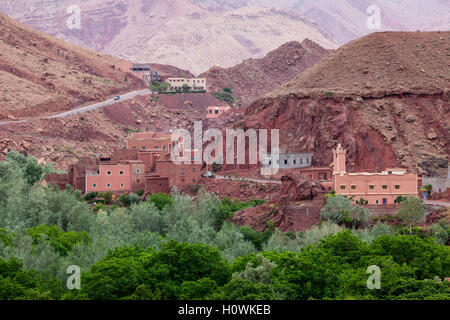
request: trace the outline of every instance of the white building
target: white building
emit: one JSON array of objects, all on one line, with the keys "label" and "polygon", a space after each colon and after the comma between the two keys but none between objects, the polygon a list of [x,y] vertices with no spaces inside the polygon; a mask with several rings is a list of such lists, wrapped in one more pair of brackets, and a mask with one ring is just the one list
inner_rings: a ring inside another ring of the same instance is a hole
[{"label": "white building", "polygon": [[206,79],[204,78],[168,78],[166,81],[171,85],[168,90],[171,91],[175,91],[179,90],[182,91],[186,88],[187,90],[198,91],[206,91]]},{"label": "white building", "polygon": [[[278,158],[274,156],[273,158],[271,154],[267,154],[263,156],[263,168],[269,168],[290,169],[299,168],[310,167],[312,162],[312,157],[311,153],[289,153],[287,154],[280,154]],[[275,166],[274,160],[277,162]]]}]

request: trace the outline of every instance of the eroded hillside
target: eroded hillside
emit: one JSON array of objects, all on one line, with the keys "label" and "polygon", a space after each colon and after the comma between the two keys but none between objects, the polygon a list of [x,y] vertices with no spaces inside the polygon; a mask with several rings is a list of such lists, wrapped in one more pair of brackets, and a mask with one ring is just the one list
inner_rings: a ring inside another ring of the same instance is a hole
[{"label": "eroded hillside", "polygon": [[70,109],[83,103],[104,100],[112,95],[138,88],[140,80],[114,69],[114,65],[120,63],[121,60],[76,46],[34,30],[15,21],[0,13],[0,119],[11,119],[29,117],[35,117]]},{"label": "eroded hillside", "polygon": [[240,104],[245,107],[254,100],[270,92],[278,86],[291,80],[316,63],[330,52],[330,51],[307,39],[301,43],[296,41],[289,42],[270,52],[264,58],[258,59],[248,59],[241,63],[233,67],[225,69],[218,67],[214,67],[199,76],[207,78],[208,84],[215,90],[221,90],[226,87],[230,87],[233,91],[233,95],[237,98]]},{"label": "eroded hillside", "polygon": [[280,128],[281,143],[287,150],[313,152],[315,164],[328,166],[331,162],[332,149],[340,142],[347,149],[349,170],[381,170],[390,166],[403,166],[420,173],[446,175],[450,148],[450,108],[449,104],[450,70],[450,32],[429,32],[423,33],[388,32],[373,34],[352,42],[333,52],[293,81],[281,86],[265,97],[254,102],[247,110],[246,127]]}]

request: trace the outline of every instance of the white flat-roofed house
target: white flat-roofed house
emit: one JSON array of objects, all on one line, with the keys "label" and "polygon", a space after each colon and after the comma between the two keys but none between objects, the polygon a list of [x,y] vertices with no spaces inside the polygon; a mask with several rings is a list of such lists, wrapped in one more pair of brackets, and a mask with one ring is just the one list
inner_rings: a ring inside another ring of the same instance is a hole
[{"label": "white flat-roofed house", "polygon": [[168,90],[171,91],[182,91],[186,90],[193,91],[206,91],[207,86],[206,85],[206,78],[168,78],[166,81],[171,85]]}]

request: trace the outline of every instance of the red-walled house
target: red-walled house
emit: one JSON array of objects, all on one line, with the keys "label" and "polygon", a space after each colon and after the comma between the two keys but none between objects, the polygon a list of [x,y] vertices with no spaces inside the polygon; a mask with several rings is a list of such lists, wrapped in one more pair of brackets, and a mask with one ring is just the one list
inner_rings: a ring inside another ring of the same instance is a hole
[{"label": "red-walled house", "polygon": [[201,176],[201,172],[203,164],[189,163],[187,164],[183,163],[178,165],[174,163],[170,160],[160,160],[156,162],[156,173],[162,178],[168,178],[170,188],[174,187],[174,186],[178,187],[195,184],[199,183]]},{"label": "red-walled house", "polygon": [[127,140],[127,149],[133,149],[141,151],[161,151],[165,153],[165,154],[169,154],[172,147],[171,137],[171,133],[161,133],[149,132],[147,133],[135,133],[133,137]]},{"label": "red-walled house", "polygon": [[105,192],[110,191],[114,193],[136,192],[145,189],[145,165],[143,161],[139,160],[123,160],[116,164],[99,164],[96,171],[90,170],[86,172],[86,192]]},{"label": "red-walled house", "polygon": [[400,168],[391,168],[379,173],[370,173],[366,172],[346,173],[346,150],[339,144],[337,149],[333,150],[333,186],[336,193],[350,197],[354,196],[354,201],[364,198],[371,205],[393,205],[398,196],[404,196],[409,195],[418,196],[418,176],[414,173],[407,173],[406,169]]}]

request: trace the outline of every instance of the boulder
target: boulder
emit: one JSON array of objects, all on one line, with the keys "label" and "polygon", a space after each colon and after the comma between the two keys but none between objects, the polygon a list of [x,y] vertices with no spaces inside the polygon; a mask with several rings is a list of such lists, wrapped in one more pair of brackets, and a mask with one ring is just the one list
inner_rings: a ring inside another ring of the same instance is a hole
[{"label": "boulder", "polygon": [[282,184],[280,194],[287,196],[285,201],[294,201],[313,200],[322,197],[326,192],[325,188],[320,184],[320,182],[302,178],[297,175],[291,174],[287,174],[281,178]]}]

